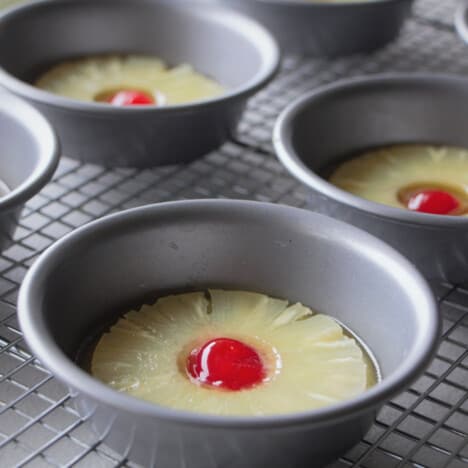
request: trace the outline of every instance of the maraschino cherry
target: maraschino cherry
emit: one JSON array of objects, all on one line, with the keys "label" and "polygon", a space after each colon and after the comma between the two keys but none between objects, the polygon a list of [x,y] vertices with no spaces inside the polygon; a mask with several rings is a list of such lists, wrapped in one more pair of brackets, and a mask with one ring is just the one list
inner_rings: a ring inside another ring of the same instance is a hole
[{"label": "maraschino cherry", "polygon": [[155,104],[155,100],[148,94],[141,91],[133,90],[120,90],[108,97],[106,101],[111,104],[117,106],[145,105],[150,105]]},{"label": "maraschino cherry", "polygon": [[419,212],[432,214],[447,215],[451,214],[460,207],[460,201],[451,194],[441,190],[430,189],[426,190],[422,190],[415,193],[408,199],[407,205],[408,209]]},{"label": "maraschino cherry", "polygon": [[232,391],[242,390],[251,388],[261,383],[266,375],[262,359],[254,348],[234,339],[222,337],[210,340],[200,347],[193,350],[188,357],[186,365],[188,374],[192,380],[198,383]]}]

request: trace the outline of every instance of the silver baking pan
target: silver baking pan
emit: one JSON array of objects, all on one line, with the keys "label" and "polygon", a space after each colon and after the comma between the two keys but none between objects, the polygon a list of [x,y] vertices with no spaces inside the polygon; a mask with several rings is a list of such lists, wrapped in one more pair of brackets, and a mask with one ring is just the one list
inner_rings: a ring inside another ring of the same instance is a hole
[{"label": "silver baking pan", "polygon": [[274,34],[284,52],[317,56],[333,56],[346,55],[361,52],[368,52],[383,46],[396,38],[405,20],[409,15],[413,0],[365,0],[334,2],[302,0],[212,0],[227,5],[260,21]]},{"label": "silver baking pan", "polygon": [[[134,0],[45,0],[31,3],[8,10],[0,16],[0,85],[31,102],[53,123],[61,140],[64,155],[91,163],[109,166],[133,166],[140,167],[187,162],[215,149],[234,131],[249,97],[264,86],[273,76],[279,64],[279,50],[271,35],[261,26],[249,19],[220,6],[189,2]],[[104,53],[137,53],[155,55],[172,64],[189,63],[199,71],[217,80],[227,88],[227,92],[219,97],[182,105],[162,107],[150,106],[116,107],[101,103],[81,102],[48,93],[31,85],[32,81],[50,65],[74,57],[93,55]]]},{"label": "silver baking pan", "polygon": [[327,169],[349,157],[371,148],[402,143],[426,143],[468,147],[468,134],[466,130],[468,111],[468,83],[465,78],[442,75],[410,74],[395,74],[346,80],[316,90],[300,98],[283,111],[277,122],[274,132],[274,144],[280,160],[295,177],[310,188],[310,208],[362,228],[386,241],[405,255],[430,279],[443,279],[453,282],[468,280],[468,217],[430,215],[386,206],[357,197],[330,184],[323,175]]},{"label": "silver baking pan", "polygon": [[40,191],[52,177],[59,160],[59,144],[53,129],[43,116],[32,107],[19,99],[0,90],[0,251],[5,249],[10,243],[22,209],[25,203]]},{"label": "silver baking pan", "polygon": [[455,14],[454,22],[456,30],[463,41],[468,44],[468,1],[464,0],[460,0],[458,4]]},{"label": "silver baking pan", "polygon": [[[379,240],[351,226],[308,211],[278,205],[232,200],[206,200],[164,203],[130,210],[95,221],[63,238],[40,257],[28,273],[21,287],[18,306],[20,324],[27,343],[40,361],[77,394],[76,405],[81,415],[92,420],[94,428],[111,448],[145,467],[156,466],[161,468],[254,467],[320,467],[355,445],[369,428],[379,407],[392,396],[406,388],[424,369],[433,355],[438,340],[440,321],[433,295],[417,270],[397,252]],[[212,286],[256,291],[302,303],[335,317],[359,336],[375,356],[382,375],[380,383],[354,399],[319,410],[278,416],[225,417],[185,412],[155,405],[118,392],[94,379],[75,363],[76,354],[82,343],[121,311],[173,291],[200,290]]]}]

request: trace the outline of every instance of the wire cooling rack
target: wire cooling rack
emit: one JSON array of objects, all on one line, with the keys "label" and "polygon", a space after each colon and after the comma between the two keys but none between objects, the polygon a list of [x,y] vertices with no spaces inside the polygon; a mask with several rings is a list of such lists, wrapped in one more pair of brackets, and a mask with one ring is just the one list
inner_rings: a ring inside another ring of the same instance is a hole
[{"label": "wire cooling rack", "polygon": [[[39,253],[55,241],[75,228],[105,214],[149,203],[186,198],[227,197],[260,200],[307,207],[307,191],[288,176],[274,157],[270,142],[271,129],[276,116],[289,102],[306,90],[340,78],[385,71],[436,71],[468,74],[468,49],[455,34],[452,24],[456,4],[455,0],[419,0],[398,41],[383,50],[370,55],[336,60],[307,59],[303,57],[287,57],[278,78],[251,102],[236,137],[219,150],[189,165],[159,168],[150,170],[110,169],[63,159],[53,181],[27,205],[14,238],[14,244],[0,256],[0,467],[20,466],[37,467],[63,466],[94,467],[135,466],[129,461],[121,458],[96,437],[87,422],[80,419],[73,406],[68,390],[53,378],[29,352],[18,326],[15,309],[18,287],[24,275]],[[408,467],[453,468],[468,468],[468,285],[438,284],[433,285],[439,300],[444,320],[444,336],[436,358],[425,374],[409,389],[388,403],[380,412],[371,430],[361,442],[329,468],[359,467],[368,468]]]}]

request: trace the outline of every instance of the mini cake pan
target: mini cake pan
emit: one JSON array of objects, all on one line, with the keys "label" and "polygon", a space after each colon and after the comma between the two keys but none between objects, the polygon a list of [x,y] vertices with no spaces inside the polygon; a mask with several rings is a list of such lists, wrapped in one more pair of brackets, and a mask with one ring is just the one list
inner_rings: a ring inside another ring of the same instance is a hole
[{"label": "mini cake pan", "polygon": [[25,203],[40,191],[51,178],[56,168],[59,158],[59,145],[53,129],[41,114],[32,107],[19,99],[0,90],[0,234],[0,251],[5,249],[11,241],[21,211]]},{"label": "mini cake pan", "polygon": [[378,204],[353,195],[330,184],[326,178],[331,168],[350,157],[373,148],[403,143],[421,143],[468,147],[468,134],[466,130],[466,117],[468,113],[468,85],[465,79],[446,75],[396,74],[346,80],[313,91],[290,105],[279,117],[274,132],[274,144],[280,160],[293,175],[310,188],[310,209],[351,223],[381,238],[403,253],[430,279],[445,279],[452,282],[468,280],[468,217],[444,216],[419,213]]},{"label": "mini cake pan", "polygon": [[217,0],[253,17],[265,25],[275,36],[284,52],[322,56],[333,56],[346,55],[361,52],[368,52],[381,47],[396,38],[405,19],[410,13],[413,0],[377,0],[335,1],[336,2],[301,0]]},{"label": "mini cake pan", "polygon": [[455,19],[454,21],[457,32],[464,42],[468,44],[468,2],[465,0],[464,1],[460,1],[455,14]]},{"label": "mini cake pan", "polygon": [[[264,28],[251,20],[222,7],[202,3],[143,0],[45,0],[17,7],[0,16],[0,84],[14,93],[26,99],[44,113],[56,128],[66,156],[91,163],[109,166],[133,166],[140,167],[188,162],[216,148],[233,133],[248,99],[272,78],[279,64],[279,51],[275,41]],[[35,87],[30,83],[52,65],[68,59],[107,53],[125,54],[136,53],[157,56],[172,65],[189,63],[198,71],[218,81],[228,89],[221,97],[168,107],[145,106],[117,107],[106,104],[77,101],[49,93]]]},{"label": "mini cake pan", "polygon": [[[356,444],[369,428],[379,407],[388,399],[405,388],[422,372],[434,353],[439,335],[440,320],[432,294],[422,277],[406,259],[381,241],[349,225],[306,210],[264,203],[229,200],[196,200],[150,205],[103,218],[73,232],[48,249],[36,262],[26,276],[19,295],[19,320],[27,342],[40,361],[77,394],[77,407],[82,416],[92,418],[95,429],[110,447],[143,466],[200,468],[213,467],[320,467]],[[275,416],[225,417],[186,412],[151,404],[116,391],[93,378],[75,363],[76,353],[84,341],[118,313],[172,292],[202,290],[209,287],[248,290],[301,302],[336,318],[358,335],[369,348],[378,362],[382,376],[380,383],[354,399],[320,410]]]}]

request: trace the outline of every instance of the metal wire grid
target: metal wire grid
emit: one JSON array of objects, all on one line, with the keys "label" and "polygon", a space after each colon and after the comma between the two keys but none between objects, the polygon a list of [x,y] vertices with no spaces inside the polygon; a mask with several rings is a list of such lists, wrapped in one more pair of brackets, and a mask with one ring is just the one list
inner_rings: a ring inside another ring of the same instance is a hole
[{"label": "metal wire grid", "polygon": [[[27,269],[42,250],[71,230],[93,219],[122,209],[170,199],[216,197],[247,198],[303,206],[307,205],[307,192],[287,175],[271,153],[270,139],[272,123],[281,109],[304,90],[342,77],[391,70],[411,71],[418,70],[464,72],[468,70],[468,51],[453,32],[451,24],[455,1],[420,0],[416,4],[415,15],[407,25],[399,41],[382,51],[366,57],[355,57],[334,61],[305,59],[298,57],[287,58],[279,76],[269,88],[252,101],[235,140],[193,164],[139,171],[132,169],[110,169],[63,159],[53,181],[27,205],[14,238],[14,244],[0,256],[0,466],[49,467],[54,466],[105,467],[134,465],[107,448],[95,435],[86,421],[82,421],[73,408],[69,391],[52,377],[31,354],[23,340],[16,318],[15,306],[18,287]],[[444,319],[444,336],[436,358],[426,373],[408,390],[387,404],[380,412],[372,429],[360,443],[329,468],[359,467],[368,468],[404,467],[455,468],[468,466],[468,286],[434,284]]]},{"label": "metal wire grid", "polygon": [[464,0],[425,0],[416,2],[414,9],[414,13],[416,17],[428,20],[429,22],[433,22],[437,25],[445,25],[451,28],[453,23],[453,15],[457,5],[459,3]]},{"label": "metal wire grid", "polygon": [[[380,73],[407,72],[447,72],[468,75],[468,48],[455,33],[453,25],[453,14],[456,2],[452,0],[438,1],[435,13],[443,6],[451,12],[451,23],[443,23],[440,19],[435,23],[427,18],[414,15],[412,21],[408,22],[399,39],[382,50],[369,55],[360,55],[338,60],[320,60],[301,57],[288,57],[285,61],[283,71],[269,88],[255,97],[250,103],[248,112],[240,128],[240,139],[244,144],[256,147],[269,153],[273,151],[271,143],[271,133],[276,117],[286,106],[304,93],[320,85],[327,84],[343,78]],[[436,3],[432,0],[422,0],[416,3],[416,11],[421,10],[424,5]],[[426,13],[432,15],[432,11],[430,7]],[[449,15],[445,14],[439,16],[444,19]]]}]

